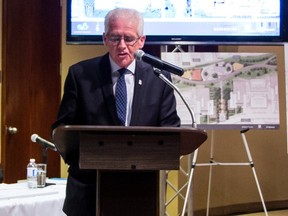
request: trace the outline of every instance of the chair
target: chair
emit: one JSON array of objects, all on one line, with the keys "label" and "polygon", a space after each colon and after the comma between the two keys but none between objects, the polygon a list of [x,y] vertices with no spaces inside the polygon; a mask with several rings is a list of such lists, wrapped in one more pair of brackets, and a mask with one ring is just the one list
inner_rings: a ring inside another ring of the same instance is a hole
[{"label": "chair", "polygon": [[3,176],[2,167],[0,163],[0,183],[4,182],[3,181]]}]

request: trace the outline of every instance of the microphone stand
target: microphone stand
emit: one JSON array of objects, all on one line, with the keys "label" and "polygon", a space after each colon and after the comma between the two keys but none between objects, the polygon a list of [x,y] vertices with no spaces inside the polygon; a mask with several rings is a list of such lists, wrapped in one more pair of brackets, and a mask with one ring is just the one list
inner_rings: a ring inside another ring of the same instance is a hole
[{"label": "microphone stand", "polygon": [[42,144],[42,162],[43,164],[47,164],[47,149],[48,147]]},{"label": "microphone stand", "polygon": [[[179,90],[173,83],[162,74],[160,69],[154,67],[153,70],[154,70],[154,74],[157,76],[168,85],[175,90],[182,100],[186,106],[191,116],[192,122],[192,128],[197,128],[197,125],[195,121],[195,115],[193,111],[190,107],[188,103]],[[181,216],[184,216],[185,211],[187,204],[190,190],[192,183],[193,172],[195,167],[197,155],[198,155],[198,150],[197,148],[194,152],[193,158],[192,161],[192,171],[190,171],[190,173],[187,188],[184,203],[182,212]]]}]

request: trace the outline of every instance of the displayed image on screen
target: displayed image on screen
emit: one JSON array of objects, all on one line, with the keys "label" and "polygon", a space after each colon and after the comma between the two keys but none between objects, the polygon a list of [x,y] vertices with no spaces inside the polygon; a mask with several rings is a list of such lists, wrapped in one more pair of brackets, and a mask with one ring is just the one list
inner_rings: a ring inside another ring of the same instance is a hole
[{"label": "displayed image on screen", "polygon": [[288,4],[282,0],[260,0],[256,1],[244,0],[144,0],[140,1],[130,0],[67,0],[67,43],[72,42],[102,43],[102,35],[104,31],[104,18],[108,11],[114,8],[121,7],[135,8],[143,14],[145,21],[144,32],[147,37],[147,43],[154,44],[188,43],[203,42],[233,42],[237,43],[254,42],[269,42],[274,43],[287,41],[287,18],[284,17],[288,10]]}]

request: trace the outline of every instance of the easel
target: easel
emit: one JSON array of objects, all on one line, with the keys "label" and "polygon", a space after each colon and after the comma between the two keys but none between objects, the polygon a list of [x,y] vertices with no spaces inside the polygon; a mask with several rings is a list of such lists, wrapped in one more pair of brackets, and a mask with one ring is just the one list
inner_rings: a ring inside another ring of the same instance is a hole
[{"label": "easel", "polygon": [[255,180],[256,184],[262,204],[265,215],[268,216],[268,214],[264,200],[256,173],[254,165],[247,141],[246,138],[245,133],[250,129],[246,129],[240,131],[245,149],[249,160],[247,163],[226,163],[218,162],[214,160],[214,131],[212,131],[212,139],[210,153],[210,163],[196,163],[197,158],[199,149],[197,149],[194,153],[192,161],[192,168],[189,176],[189,180],[186,194],[186,198],[184,204],[182,212],[182,216],[184,216],[188,199],[193,176],[194,170],[196,166],[210,166],[209,174],[208,193],[207,201],[206,216],[210,215],[209,214],[210,200],[211,185],[212,177],[212,167],[217,165],[224,166],[250,166],[252,170]]},{"label": "easel", "polygon": [[[209,215],[210,197],[211,186],[212,172],[212,167],[215,165],[241,166],[249,166],[253,169],[252,170],[263,207],[266,216],[268,216],[268,215],[261,190],[259,183],[254,166],[254,165],[245,135],[245,133],[250,129],[246,129],[240,131],[245,149],[248,157],[248,162],[246,163],[224,163],[218,162],[214,160],[214,142],[213,135],[212,133],[212,138],[210,156],[210,163],[202,164],[196,164],[197,157],[198,153],[198,148],[195,152],[194,150],[194,155],[189,155],[189,159],[190,161],[192,156],[193,158],[191,164],[189,165],[191,169],[187,175],[189,179],[187,183],[182,187],[178,190],[173,188],[176,193],[175,197],[177,196],[182,198],[184,197],[180,192],[184,189],[182,188],[187,186],[186,196],[185,197],[183,209],[181,215],[184,216],[185,213],[189,216],[193,216],[193,211],[191,211],[192,199],[190,193],[192,194],[191,189],[192,180],[193,176],[194,168],[197,166],[208,166],[210,167],[209,178],[208,195],[207,208],[207,215]],[[186,52],[182,49],[181,45],[176,45],[172,53],[175,52]],[[162,46],[161,49],[162,52],[167,52],[168,50],[167,46]],[[188,50],[189,52],[193,52],[194,50],[194,46],[188,46]],[[167,185],[171,186],[168,180],[166,181]],[[185,212],[185,211],[187,206],[187,212]],[[168,204],[166,202],[165,206]],[[181,168],[180,171],[182,171]]]}]

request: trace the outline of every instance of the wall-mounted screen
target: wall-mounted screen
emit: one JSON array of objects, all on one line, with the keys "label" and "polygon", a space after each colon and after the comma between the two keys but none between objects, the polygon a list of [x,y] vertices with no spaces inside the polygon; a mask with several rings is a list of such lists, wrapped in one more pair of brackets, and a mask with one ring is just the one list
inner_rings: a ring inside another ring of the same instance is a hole
[{"label": "wall-mounted screen", "polygon": [[[185,72],[182,77],[173,75],[173,81],[194,112],[196,122],[199,128],[206,129],[278,129],[280,124],[279,105],[278,82],[277,55],[272,53],[187,53],[179,53],[163,52],[161,55],[162,59],[183,68]],[[191,125],[192,121],[187,108],[184,103],[177,94],[177,108],[181,121],[182,125]]]},{"label": "wall-mounted screen", "polygon": [[288,40],[287,26],[288,2],[285,0],[188,0],[143,0],[139,1],[131,0],[67,0],[67,44],[71,43],[102,44],[102,36],[104,29],[103,21],[105,16],[109,10],[118,7],[131,7],[136,9],[143,14],[145,21],[145,27],[144,32],[147,37],[147,44],[187,44],[210,43],[214,44],[231,43],[241,44],[250,43],[282,43]]}]

